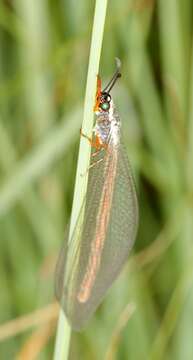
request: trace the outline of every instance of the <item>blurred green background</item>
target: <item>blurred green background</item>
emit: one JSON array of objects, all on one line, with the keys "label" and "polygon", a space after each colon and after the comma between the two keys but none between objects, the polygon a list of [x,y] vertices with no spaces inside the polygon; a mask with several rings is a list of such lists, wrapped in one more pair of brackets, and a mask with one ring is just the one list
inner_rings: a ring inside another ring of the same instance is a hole
[{"label": "blurred green background", "polygon": [[[191,0],[181,2],[176,0],[111,0],[108,7],[101,62],[101,74],[104,82],[110,78],[114,69],[114,59],[117,55],[122,61],[122,77],[113,91],[113,97],[122,118],[125,142],[135,175],[140,209],[140,223],[137,241],[127,266],[111,289],[86,330],[80,334],[73,333],[69,358],[74,360],[151,359],[163,359],[188,360],[193,358],[193,250],[192,246],[193,220],[193,70],[192,35],[193,5]],[[53,272],[58,253],[63,240],[64,229],[69,219],[71,209],[87,70],[94,6],[94,1],[14,0],[0,0],[0,242],[0,359],[52,359],[57,312],[57,306],[46,307],[54,302]]]}]

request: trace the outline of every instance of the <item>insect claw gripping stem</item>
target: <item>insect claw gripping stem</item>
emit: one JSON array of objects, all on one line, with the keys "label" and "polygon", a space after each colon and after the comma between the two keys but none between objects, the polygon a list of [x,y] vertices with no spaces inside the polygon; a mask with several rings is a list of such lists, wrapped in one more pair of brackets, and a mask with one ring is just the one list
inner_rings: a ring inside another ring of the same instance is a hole
[{"label": "insect claw gripping stem", "polygon": [[94,140],[87,135],[82,132],[82,129],[80,129],[80,132],[81,136],[82,136],[88,140],[91,145],[91,147],[97,149],[95,150],[99,151],[103,149],[107,149],[108,145],[106,144],[101,144],[98,135],[97,137],[96,135]]},{"label": "insect claw gripping stem", "polygon": [[[104,158],[102,158],[94,162],[90,165],[89,166],[84,174],[80,174],[81,177],[85,176],[88,172],[88,171],[98,164],[104,160]],[[100,149],[97,153],[99,153],[101,151]],[[94,154],[98,155],[96,153]]]},{"label": "insect claw gripping stem", "polygon": [[80,128],[80,135],[87,139],[90,143],[92,146],[92,139],[90,137],[83,133],[82,128]]},{"label": "insect claw gripping stem", "polygon": [[[93,157],[97,156],[100,152],[105,150],[106,148],[107,150],[107,146],[103,146],[107,144],[101,144],[98,142],[98,138],[96,136],[96,140],[94,141],[88,136],[82,132],[82,128],[81,127],[80,132],[81,136],[85,137],[89,142],[91,145],[91,147],[97,149],[94,153],[91,154],[91,157]],[[81,174],[81,176],[85,176],[89,170],[99,163],[104,159],[102,158],[98,160],[89,165],[89,166],[85,173],[83,174]]]}]

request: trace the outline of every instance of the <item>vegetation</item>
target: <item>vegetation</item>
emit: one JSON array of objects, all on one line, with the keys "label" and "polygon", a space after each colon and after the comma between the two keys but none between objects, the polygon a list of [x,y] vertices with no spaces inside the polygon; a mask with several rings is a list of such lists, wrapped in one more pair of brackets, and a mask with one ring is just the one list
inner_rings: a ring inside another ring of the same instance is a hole
[{"label": "vegetation", "polygon": [[[192,335],[193,331],[193,256],[192,252],[193,216],[192,196],[193,172],[192,160],[193,148],[193,106],[192,1],[162,0],[111,0],[108,5],[100,67],[100,72],[105,83],[113,73],[115,55],[123,61],[122,78],[113,91],[113,97],[122,118],[124,138],[136,180],[140,211],[140,226],[134,249],[127,266],[111,289],[85,331],[81,333],[73,333],[69,359],[135,359],[176,359],[193,359]],[[71,211],[84,99],[91,34],[95,1],[51,1],[1,0],[0,5],[0,217],[0,282],[1,286],[0,307],[0,347],[1,359],[53,359],[58,307],[55,303],[53,279],[54,267]]]}]

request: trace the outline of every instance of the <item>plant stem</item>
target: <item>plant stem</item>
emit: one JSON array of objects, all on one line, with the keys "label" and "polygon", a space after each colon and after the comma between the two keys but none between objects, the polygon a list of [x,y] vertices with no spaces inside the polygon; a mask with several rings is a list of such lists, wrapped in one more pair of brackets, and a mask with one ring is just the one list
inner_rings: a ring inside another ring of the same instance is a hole
[{"label": "plant stem", "polygon": [[[88,71],[86,89],[83,120],[82,127],[83,132],[90,136],[92,135],[92,131],[94,119],[93,109],[96,89],[96,76],[98,72],[101,52],[107,5],[107,0],[96,0],[94,18],[92,35]],[[88,142],[81,136],[80,144],[78,161],[74,194],[69,235],[69,242],[75,225],[86,193],[87,185],[87,176],[81,176],[82,174],[86,174],[89,164],[91,148]],[[63,360],[68,358],[70,339],[70,334],[71,330],[61,309],[60,313],[57,332],[55,349],[54,360]]]}]

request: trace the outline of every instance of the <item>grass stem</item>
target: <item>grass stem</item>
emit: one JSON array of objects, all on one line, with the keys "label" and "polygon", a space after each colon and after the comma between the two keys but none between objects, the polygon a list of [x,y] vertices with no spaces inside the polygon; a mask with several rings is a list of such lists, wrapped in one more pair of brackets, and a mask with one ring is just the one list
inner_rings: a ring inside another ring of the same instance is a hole
[{"label": "grass stem", "polygon": [[[107,5],[107,0],[96,0],[92,35],[88,70],[83,118],[82,131],[91,137],[94,119],[93,109],[96,89],[96,76],[98,72],[101,52]],[[90,147],[88,141],[81,137],[80,144],[75,186],[74,195],[71,218],[69,237],[70,238],[77,220],[83,200],[85,196],[87,187],[87,176],[81,176],[81,174],[85,174],[89,165],[90,153]],[[63,360],[68,358],[71,330],[62,311],[60,312],[57,332],[54,359],[57,360]]]}]

